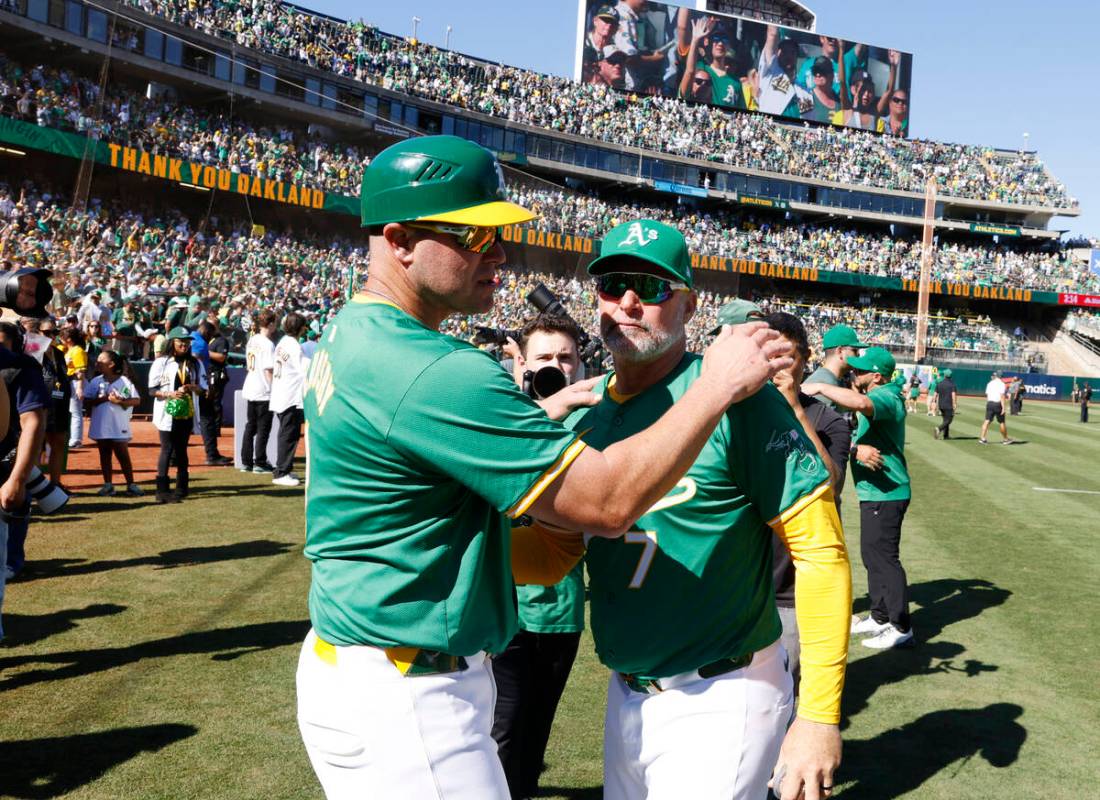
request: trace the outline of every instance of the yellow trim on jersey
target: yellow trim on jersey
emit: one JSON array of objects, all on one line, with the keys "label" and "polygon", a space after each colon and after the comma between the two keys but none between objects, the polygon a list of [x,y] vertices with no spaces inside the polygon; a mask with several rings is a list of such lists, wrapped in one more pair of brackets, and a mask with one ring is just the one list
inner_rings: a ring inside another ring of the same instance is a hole
[{"label": "yellow trim on jersey", "polygon": [[641,393],[637,392],[630,394],[619,393],[615,388],[617,375],[613,374],[609,379],[605,387],[609,397],[616,403],[621,405]]},{"label": "yellow trim on jersey", "polygon": [[560,582],[579,561],[585,551],[582,533],[562,530],[536,521],[533,525],[511,528],[511,563],[515,584],[532,584],[550,586]]},{"label": "yellow trim on jersey", "polygon": [[778,524],[786,523],[808,505],[818,499],[827,490],[831,488],[831,483],[827,480],[817,487],[809,494],[802,497],[791,506],[773,519],[768,521],[767,525],[773,528]]},{"label": "yellow trim on jersey", "polygon": [[351,299],[351,302],[363,304],[376,304],[387,305],[399,310],[403,310],[395,303],[389,300],[371,296],[365,291],[355,293]]},{"label": "yellow trim on jersey", "polygon": [[524,514],[527,510],[549,486],[575,459],[587,445],[578,437],[571,445],[564,450],[558,458],[517,502],[505,512],[507,516],[514,518]]},{"label": "yellow trim on jersey", "polygon": [[389,647],[384,649],[387,658],[398,670],[403,675],[407,675],[420,651],[421,648],[415,647]]},{"label": "yellow trim on jersey", "polygon": [[848,652],[851,608],[851,572],[845,542],[831,487],[826,484],[785,512],[771,527],[788,547],[796,571],[795,586],[795,605],[801,649],[801,677],[798,716],[811,721],[827,724],[839,724],[841,694],[843,689]]}]

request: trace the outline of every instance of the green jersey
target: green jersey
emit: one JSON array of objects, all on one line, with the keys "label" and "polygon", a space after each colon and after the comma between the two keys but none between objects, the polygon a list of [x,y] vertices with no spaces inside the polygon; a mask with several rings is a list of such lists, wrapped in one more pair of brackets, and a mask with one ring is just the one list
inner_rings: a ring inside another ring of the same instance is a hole
[{"label": "green jersey", "polygon": [[534,633],[578,633],[584,630],[584,591],[583,564],[578,564],[561,582],[552,586],[525,585],[517,587],[519,606],[519,628]]},{"label": "green jersey", "polygon": [[574,434],[547,417],[488,355],[465,343],[426,328],[394,305],[356,298],[327,327],[311,363],[304,403],[309,457],[306,496],[306,555],[312,562],[309,614],[318,636],[331,644],[420,647],[467,657],[481,650],[500,653],[517,630],[508,515],[518,516],[584,447]]},{"label": "green jersey", "polygon": [[[822,365],[809,376],[805,381],[807,383],[821,383],[836,386],[841,386],[840,381],[829,369]],[[836,404],[833,401],[822,394],[814,395],[814,399],[824,404],[830,408],[836,408]]]},{"label": "green jersey", "polygon": [[[784,398],[770,383],[755,395],[729,408],[687,474],[623,536],[617,539],[591,538],[586,557],[593,638],[600,660],[614,670],[649,678],[661,678],[695,669],[719,659],[744,655],[768,646],[779,637],[781,627],[774,599],[770,523],[828,484],[827,471]],[[600,404],[573,412],[566,424],[581,432],[588,445],[602,448],[644,430],[659,419],[700,374],[702,358],[688,353],[668,376],[639,395],[621,399],[605,386]]]},{"label": "green jersey", "polygon": [[858,425],[853,443],[875,446],[880,452],[883,464],[881,469],[872,470],[855,461],[851,464],[851,473],[856,486],[857,495],[860,501],[910,500],[910,482],[904,454],[906,412],[901,396],[903,388],[892,382],[872,389],[867,395],[874,407],[874,418],[870,419],[858,413]]},{"label": "green jersey", "polygon": [[704,64],[702,68],[711,76],[712,90],[712,103],[716,105],[734,108],[745,108],[741,80],[729,73],[720,75],[710,64]]}]

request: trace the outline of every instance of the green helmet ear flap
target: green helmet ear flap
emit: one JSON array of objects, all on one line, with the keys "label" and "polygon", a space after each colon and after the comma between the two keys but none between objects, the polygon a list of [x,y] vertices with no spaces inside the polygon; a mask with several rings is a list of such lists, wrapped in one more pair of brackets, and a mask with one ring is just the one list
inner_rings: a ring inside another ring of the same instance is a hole
[{"label": "green helmet ear flap", "polygon": [[522,223],[534,218],[533,213],[507,200],[502,170],[494,155],[483,147],[456,136],[426,136],[397,143],[379,153],[364,172],[361,187],[361,225],[367,228],[392,222],[431,221],[491,227]]}]

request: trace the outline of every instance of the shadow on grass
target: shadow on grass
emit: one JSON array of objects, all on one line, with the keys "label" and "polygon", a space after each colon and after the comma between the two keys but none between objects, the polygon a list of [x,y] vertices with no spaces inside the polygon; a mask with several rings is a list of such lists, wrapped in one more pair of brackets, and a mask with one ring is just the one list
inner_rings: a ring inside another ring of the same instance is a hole
[{"label": "shadow on grass", "polygon": [[[0,659],[0,675],[6,676],[0,682],[0,690],[9,690],[35,684],[83,676],[126,666],[142,660],[208,653],[214,661],[229,661],[246,654],[301,643],[309,628],[309,620],[262,623],[191,633],[144,642],[129,646],[14,656]],[[29,669],[12,675],[12,670],[32,664],[57,665],[54,669],[43,668]]]},{"label": "shadow on grass", "polygon": [[981,709],[954,709],[931,712],[908,724],[887,731],[869,740],[846,740],[844,744],[844,761],[836,780],[846,786],[837,795],[845,800],[890,800],[914,791],[935,775],[962,758],[952,778],[977,754],[995,768],[1006,768],[1015,762],[1027,737],[1027,730],[1015,720],[1024,712],[1020,705],[998,702]]},{"label": "shadow on grass", "polygon": [[[850,719],[865,709],[871,696],[882,686],[901,682],[912,676],[953,673],[970,678],[998,670],[998,666],[973,659],[955,660],[967,650],[963,645],[948,641],[931,641],[954,623],[977,616],[988,609],[1003,604],[1012,593],[984,580],[939,579],[910,586],[911,602],[918,607],[911,614],[916,643],[914,647],[885,650],[852,662],[848,666],[842,702],[842,729],[848,726]],[[859,643],[853,642],[853,650],[864,650]],[[866,610],[867,600],[863,597],[859,604]]]},{"label": "shadow on grass", "polygon": [[77,620],[113,615],[126,610],[127,606],[112,604],[93,604],[82,608],[64,610],[40,615],[4,614],[5,641],[10,646],[22,646],[37,643],[57,634],[77,628]]},{"label": "shadow on grass", "polygon": [[144,752],[157,752],[169,745],[194,735],[199,730],[191,725],[163,724],[110,730],[94,733],[6,742],[0,742],[0,768],[3,774],[3,796],[29,800],[63,796],[97,779],[110,769]]},{"label": "shadow on grass", "polygon": [[12,582],[21,582],[60,577],[93,574],[117,569],[141,566],[152,566],[157,569],[167,569],[251,558],[276,556],[286,554],[294,548],[292,544],[270,540],[255,540],[216,546],[180,548],[152,555],[119,560],[87,561],[75,559],[51,559],[29,562],[25,568]]},{"label": "shadow on grass", "polygon": [[565,798],[565,800],[600,800],[603,796],[603,791],[602,786],[596,787],[581,787],[567,788],[551,786],[540,786],[538,792],[532,797],[539,798]]}]

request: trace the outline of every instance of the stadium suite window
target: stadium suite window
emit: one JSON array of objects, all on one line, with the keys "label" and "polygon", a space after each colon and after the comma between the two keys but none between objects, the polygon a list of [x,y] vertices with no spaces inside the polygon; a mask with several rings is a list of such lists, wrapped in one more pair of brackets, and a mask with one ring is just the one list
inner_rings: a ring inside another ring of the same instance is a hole
[{"label": "stadium suite window", "polygon": [[316,106],[320,104],[321,82],[315,78],[305,78],[305,85],[306,89],[304,99],[306,103]]},{"label": "stadium suite window", "polygon": [[159,61],[163,59],[164,51],[164,35],[158,31],[146,28],[145,31],[143,52],[145,56]]},{"label": "stadium suite window", "polygon": [[95,41],[102,43],[106,43],[107,39],[107,18],[104,13],[95,9],[89,9],[87,17],[87,37]]},{"label": "stadium suite window", "polygon": [[169,64],[181,66],[183,59],[183,45],[181,41],[173,37],[166,37],[164,61]]},{"label": "stadium suite window", "polygon": [[67,0],[65,7],[65,20],[64,29],[70,33],[80,36],[84,34],[83,24],[84,22],[84,7],[73,0]]},{"label": "stadium suite window", "polygon": [[31,19],[43,23],[48,23],[49,19],[49,0],[27,0],[26,16]]},{"label": "stadium suite window", "polygon": [[226,81],[231,81],[231,62],[228,56],[222,53],[216,53],[214,63],[214,77],[219,80]]}]

